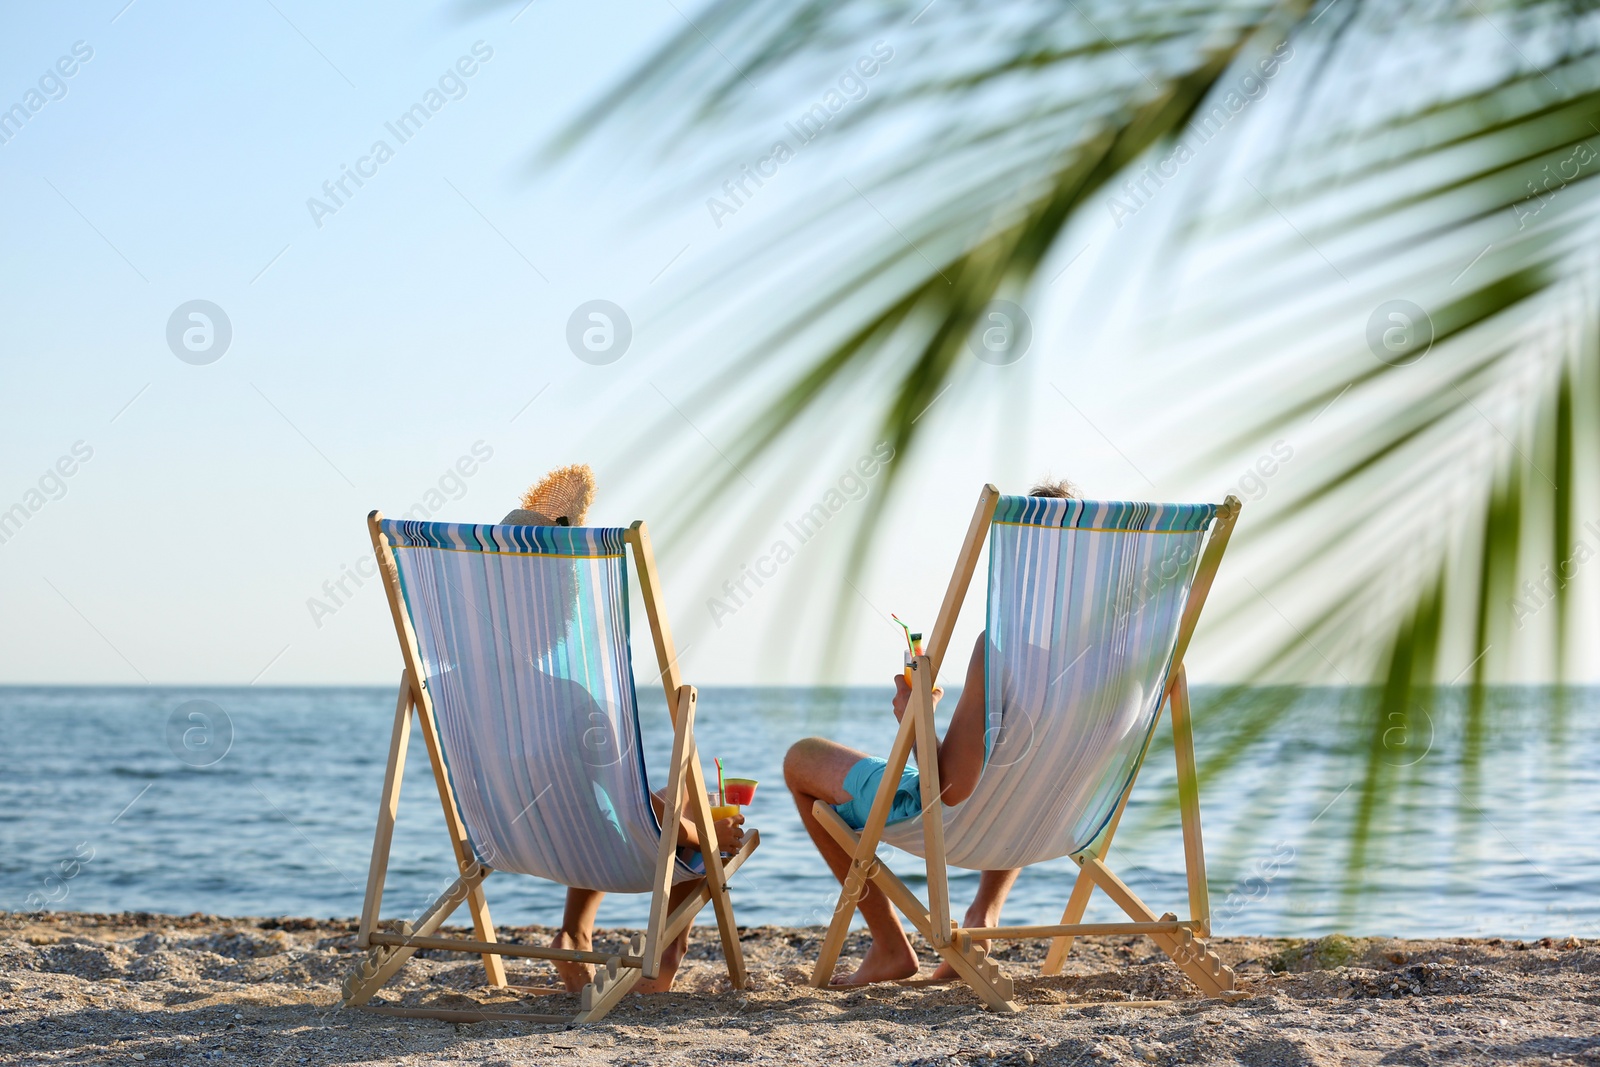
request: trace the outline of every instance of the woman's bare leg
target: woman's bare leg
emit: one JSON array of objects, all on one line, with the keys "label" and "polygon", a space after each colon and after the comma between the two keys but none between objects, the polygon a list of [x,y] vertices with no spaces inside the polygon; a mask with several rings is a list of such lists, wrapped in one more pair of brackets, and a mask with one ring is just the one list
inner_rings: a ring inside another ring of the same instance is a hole
[{"label": "woman's bare leg", "polygon": [[[1004,870],[986,870],[981,872],[979,888],[964,918],[963,925],[968,928],[998,926],[1004,902],[1020,873],[1020,869]],[[932,981],[955,981],[959,976],[947,962],[942,961],[931,977]],[[973,945],[988,945],[987,941],[972,940]]]},{"label": "woman's bare leg", "polygon": [[[687,947],[689,932],[687,926],[664,950],[658,975],[656,979],[642,978],[634,989],[639,994],[652,994],[670,991],[677,970]],[[673,885],[669,894],[667,913],[671,915],[681,903],[702,886],[704,879],[694,879]]]},{"label": "woman's bare leg", "polygon": [[[843,882],[853,859],[818,822],[811,808],[817,799],[837,805],[851,798],[842,786],[847,773],[865,754],[823,738],[807,738],[796,743],[786,754],[784,769],[786,782],[793,795],[803,824],[836,878]],[[919,962],[890,903],[870,881],[857,903],[872,936],[872,943],[859,969],[849,976],[834,979],[832,984],[850,986],[902,979],[917,974]]]},{"label": "woman's bare leg", "polygon": [[[562,926],[550,943],[553,948],[582,951],[592,951],[592,935],[596,914],[604,896],[604,892],[569,887]],[[580,992],[593,978],[593,965],[579,962],[552,961],[566,989],[571,992]]]}]

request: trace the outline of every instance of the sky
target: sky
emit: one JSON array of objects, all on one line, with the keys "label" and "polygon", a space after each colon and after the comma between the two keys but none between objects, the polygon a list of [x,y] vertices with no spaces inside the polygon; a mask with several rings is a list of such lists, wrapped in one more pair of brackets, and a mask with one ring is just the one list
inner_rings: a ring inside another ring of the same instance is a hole
[{"label": "sky", "polygon": [[[673,317],[692,278],[718,278],[701,299],[736,301],[749,280],[713,271],[840,174],[822,153],[800,156],[732,218],[707,211],[716,187],[692,188],[697,146],[682,145],[677,163],[630,152],[627,134],[599,139],[569,165],[534,167],[535,149],[686,20],[670,2],[533,3],[472,13],[443,2],[319,6],[288,0],[219,5],[116,0],[9,9],[0,38],[0,107],[12,108],[0,148],[0,191],[8,208],[0,241],[0,367],[8,409],[0,430],[0,619],[0,684],[389,684],[401,665],[382,592],[363,572],[369,510],[401,515],[424,503],[437,520],[495,522],[544,471],[572,461],[593,463],[601,486],[591,523],[621,525],[643,518],[673,485],[639,485],[654,453],[715,465],[728,441],[688,405],[712,346],[730,351],[753,337],[696,334]],[[839,404],[829,446],[738,475],[726,506],[748,522],[736,546],[695,552],[693,531],[656,528],[667,600],[688,680],[707,685],[885,682],[900,664],[891,611],[929,629],[979,488],[988,480],[1016,493],[1044,474],[1069,475],[1092,497],[1137,499],[1158,491],[1148,474],[1170,464],[1170,442],[1150,434],[1106,354],[1120,339],[1092,334],[1063,310],[1092,290],[1094,256],[1077,259],[1075,230],[1040,276],[1059,279],[1036,310],[1030,356],[1015,366],[977,366],[930,415],[930,440],[883,520],[891,536],[846,600],[854,630],[841,662],[819,669],[848,539],[842,522],[817,537],[730,615],[726,588],[878,443],[865,405]],[[982,625],[979,579],[963,611],[954,646],[965,647]],[[1221,476],[1184,494],[1214,501],[1238,485]],[[580,352],[586,328],[598,345],[629,335],[618,356]],[[771,139],[759,134],[731,155],[756,160]],[[819,95],[807,84],[793,92],[796,111]],[[969,432],[1001,420],[1008,433]]]}]

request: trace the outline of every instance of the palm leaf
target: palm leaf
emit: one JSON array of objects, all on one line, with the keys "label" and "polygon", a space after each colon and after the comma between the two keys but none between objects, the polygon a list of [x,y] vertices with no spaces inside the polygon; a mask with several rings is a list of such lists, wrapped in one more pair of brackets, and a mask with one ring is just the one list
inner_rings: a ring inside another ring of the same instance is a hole
[{"label": "palm leaf", "polygon": [[[706,514],[753,464],[821,432],[830,407],[865,381],[883,381],[875,428],[897,452],[884,489],[864,511],[845,574],[854,582],[887,504],[925,433],[928,407],[973,371],[962,350],[988,302],[1038,291],[1041,268],[1063,254],[1063,236],[1143,166],[1208,131],[1217,107],[1263,52],[1285,39],[1310,60],[1285,77],[1287,107],[1242,118],[1207,166],[1236,180],[1193,183],[1163,226],[1161,267],[1126,284],[1151,286],[1167,310],[1157,326],[1180,341],[1143,372],[1165,374],[1164,395],[1190,397],[1186,422],[1216,429],[1168,473],[1180,487],[1216,479],[1283,433],[1317,461],[1308,476],[1248,510],[1228,566],[1246,588],[1207,620],[1218,643],[1285,622],[1240,668],[1256,679],[1377,681],[1360,717],[1365,746],[1348,826],[1352,878],[1368,863],[1386,807],[1418,777],[1397,768],[1394,739],[1415,736],[1436,702],[1434,683],[1468,677],[1460,755],[1463,825],[1470,823],[1491,703],[1485,686],[1515,669],[1526,621],[1548,640],[1556,673],[1568,667],[1574,601],[1567,589],[1580,505],[1593,492],[1600,372],[1594,313],[1597,162],[1571,166],[1600,140],[1600,59],[1591,4],[1531,3],[1483,9],[1349,3],[1334,17],[1303,4],[922,4],[716,1],[549,144],[546,166],[613,129],[656,129],[643,148],[671,157],[687,132],[729,131],[782,112],[778,88],[838,63],[876,35],[895,34],[897,52],[926,60],[839,119],[833,144],[861,153],[862,180],[817,196],[768,247],[738,264],[772,279],[751,304],[785,294],[794,309],[709,378],[692,403],[730,413],[728,468],[709,470],[679,517]],[[1432,347],[1420,362],[1374,360],[1355,325],[1396,295],[1421,304],[1431,324]],[[889,225],[822,285],[774,264],[847,223],[877,216]],[[1229,718],[1205,771],[1222,774],[1273,729],[1292,701],[1265,701]],[[907,125],[922,131],[916,148],[888,160],[863,150],[874,133]],[[1529,610],[1525,584],[1549,566],[1557,576]],[[1427,54],[1402,69],[1381,66],[1403,44]],[[1479,61],[1450,67],[1436,59],[1452,46]],[[1205,261],[1210,279],[1185,273]]]}]

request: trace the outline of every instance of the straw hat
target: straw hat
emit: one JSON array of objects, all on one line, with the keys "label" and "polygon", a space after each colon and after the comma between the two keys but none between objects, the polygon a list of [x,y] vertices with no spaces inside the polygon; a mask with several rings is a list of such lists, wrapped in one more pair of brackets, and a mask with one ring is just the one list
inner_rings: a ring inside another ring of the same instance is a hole
[{"label": "straw hat", "polygon": [[586,463],[562,467],[552,471],[523,494],[520,508],[510,511],[502,521],[502,525],[582,526],[595,492],[595,481],[592,469]]}]

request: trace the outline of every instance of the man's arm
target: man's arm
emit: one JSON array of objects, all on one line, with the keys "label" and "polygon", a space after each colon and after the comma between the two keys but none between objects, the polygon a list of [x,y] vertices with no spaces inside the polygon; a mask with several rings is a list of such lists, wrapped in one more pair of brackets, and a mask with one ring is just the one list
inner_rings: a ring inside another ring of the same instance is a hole
[{"label": "man's arm", "polygon": [[[943,802],[952,805],[964,801],[975,789],[984,761],[986,721],[984,682],[984,652],[986,637],[985,632],[978,635],[970,658],[962,693],[944,738],[939,744],[939,777]],[[902,674],[897,673],[894,709],[897,720],[902,719],[911,691]],[[942,689],[934,689],[935,704],[942,695]]]}]

